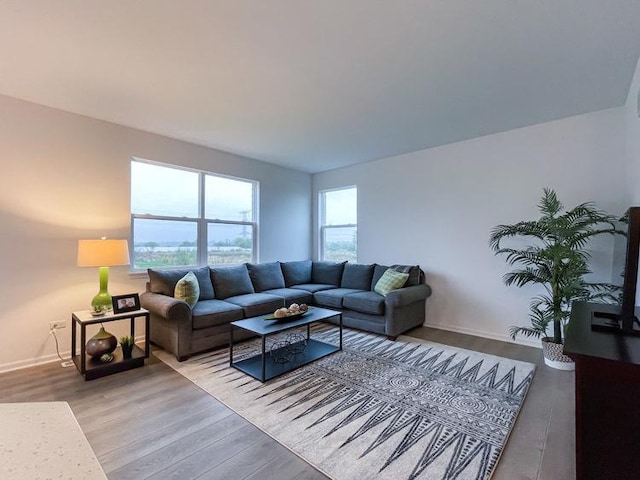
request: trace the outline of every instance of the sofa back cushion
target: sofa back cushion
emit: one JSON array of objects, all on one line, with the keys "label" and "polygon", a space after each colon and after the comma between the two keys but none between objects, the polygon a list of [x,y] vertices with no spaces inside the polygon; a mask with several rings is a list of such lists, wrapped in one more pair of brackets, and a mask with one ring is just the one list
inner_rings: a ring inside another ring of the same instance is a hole
[{"label": "sofa back cushion", "polygon": [[202,268],[186,269],[148,269],[149,280],[149,291],[162,294],[173,297],[175,292],[175,288],[178,281],[191,271],[197,278],[200,292],[199,296],[199,300],[208,300],[216,298],[210,275],[209,267],[200,267]]},{"label": "sofa back cushion", "polygon": [[377,283],[384,273],[389,267],[385,265],[383,265],[375,264],[374,269],[374,271],[372,277],[372,281],[369,290],[374,291],[374,288]]},{"label": "sofa back cushion", "polygon": [[312,264],[312,260],[305,260],[303,261],[299,261],[281,262],[281,268],[284,278],[286,287],[289,287],[293,285],[311,284]]},{"label": "sofa back cushion", "polygon": [[311,283],[334,285],[339,286],[341,283],[344,267],[347,262],[313,262],[312,266]]},{"label": "sofa back cushion", "polygon": [[345,288],[363,290],[370,290],[374,269],[374,265],[356,264],[347,263],[344,267],[340,287]]},{"label": "sofa back cushion", "polygon": [[244,294],[255,293],[246,264],[236,266],[230,267],[210,267],[211,277],[216,294],[216,298],[221,299]]},{"label": "sofa back cushion", "polygon": [[272,263],[254,264],[248,263],[247,266],[253,286],[256,292],[261,292],[267,290],[277,289],[285,287],[285,280],[279,262],[270,262]]}]

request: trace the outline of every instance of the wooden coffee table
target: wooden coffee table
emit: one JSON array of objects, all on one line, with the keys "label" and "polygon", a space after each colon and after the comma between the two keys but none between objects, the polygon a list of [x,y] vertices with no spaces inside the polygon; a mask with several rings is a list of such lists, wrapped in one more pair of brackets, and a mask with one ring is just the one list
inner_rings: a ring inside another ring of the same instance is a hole
[{"label": "wooden coffee table", "polygon": [[[294,320],[286,321],[264,320],[265,315],[232,322],[230,328],[230,366],[243,372],[262,382],[266,381],[293,370],[332,353],[342,350],[342,340],[343,328],[341,312],[313,306],[303,317]],[[261,353],[235,362],[233,358],[233,335],[236,327],[253,333],[261,337]],[[310,338],[310,325],[316,322],[327,320],[334,317],[339,317],[339,346],[334,345]],[[306,337],[302,335],[292,336],[291,341],[284,340],[276,343],[270,350],[266,352],[266,340],[268,336],[296,328],[297,327],[306,326]]]}]

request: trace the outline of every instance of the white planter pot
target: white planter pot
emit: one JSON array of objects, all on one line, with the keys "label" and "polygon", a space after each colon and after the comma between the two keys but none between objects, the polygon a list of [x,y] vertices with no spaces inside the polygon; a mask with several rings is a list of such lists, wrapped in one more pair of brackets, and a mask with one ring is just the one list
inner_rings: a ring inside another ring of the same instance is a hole
[{"label": "white planter pot", "polygon": [[546,365],[552,368],[568,371],[572,371],[575,370],[575,364],[571,358],[563,354],[563,345],[561,344],[554,343],[548,338],[542,338],[542,345],[544,361]]}]

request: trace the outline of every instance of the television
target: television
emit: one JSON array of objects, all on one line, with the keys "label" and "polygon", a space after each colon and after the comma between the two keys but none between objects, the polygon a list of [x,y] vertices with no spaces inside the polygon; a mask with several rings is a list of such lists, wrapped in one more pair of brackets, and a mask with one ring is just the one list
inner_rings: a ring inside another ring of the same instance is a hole
[{"label": "television", "polygon": [[625,335],[640,335],[640,322],[635,313],[636,301],[636,293],[638,282],[638,263],[640,259],[640,207],[635,206],[628,209],[628,226],[626,240],[626,253],[624,263],[622,292],[620,305],[612,311],[603,312],[593,311],[591,325],[593,330],[615,333]]}]

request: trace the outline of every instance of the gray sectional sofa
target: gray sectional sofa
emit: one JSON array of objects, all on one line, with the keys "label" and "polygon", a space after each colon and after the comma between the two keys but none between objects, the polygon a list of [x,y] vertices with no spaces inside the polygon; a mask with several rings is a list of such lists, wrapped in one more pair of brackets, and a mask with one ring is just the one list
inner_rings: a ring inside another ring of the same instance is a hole
[{"label": "gray sectional sofa", "polygon": [[[425,322],[425,302],[432,292],[425,283],[424,274],[418,266],[392,266],[306,261],[253,264],[249,263],[230,267],[204,267],[187,270],[148,270],[149,278],[146,292],[141,295],[141,306],[150,311],[150,338],[152,342],[173,353],[180,362],[190,355],[225,345],[229,340],[229,323],[244,318],[270,314],[278,308],[295,303],[303,303],[320,306],[341,311],[345,326],[385,335],[393,340],[398,335]],[[174,298],[175,284],[190,271],[195,274],[200,291],[197,303],[192,308],[185,301]],[[410,274],[403,288],[390,291],[385,297],[373,290],[387,268]],[[237,339],[243,339],[242,330],[237,330]]]}]

